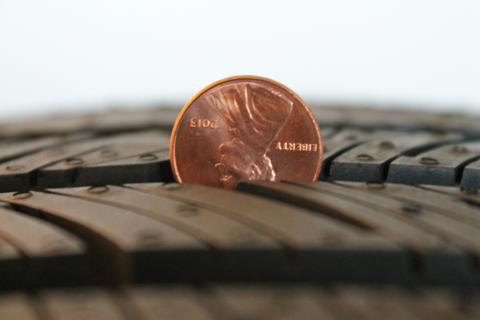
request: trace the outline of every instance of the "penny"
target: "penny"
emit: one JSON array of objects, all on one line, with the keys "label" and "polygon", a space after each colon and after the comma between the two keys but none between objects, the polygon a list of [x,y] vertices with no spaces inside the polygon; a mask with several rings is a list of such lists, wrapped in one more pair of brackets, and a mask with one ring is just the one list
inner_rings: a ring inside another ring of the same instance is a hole
[{"label": "penny", "polygon": [[170,142],[170,156],[172,169],[175,179],[181,183],[194,183],[220,187],[233,188],[242,180],[295,181],[301,182],[317,180],[322,162],[323,150],[319,127],[307,105],[291,90],[283,85],[272,80],[255,76],[235,76],[212,83],[191,98],[180,112],[174,124]]}]

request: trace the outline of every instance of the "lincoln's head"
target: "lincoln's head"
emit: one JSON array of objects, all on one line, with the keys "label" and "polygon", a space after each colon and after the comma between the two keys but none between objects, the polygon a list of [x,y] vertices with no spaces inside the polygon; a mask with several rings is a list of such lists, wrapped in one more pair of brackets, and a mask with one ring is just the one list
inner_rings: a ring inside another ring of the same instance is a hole
[{"label": "lincoln's head", "polygon": [[275,180],[276,174],[272,162],[267,153],[278,134],[283,127],[292,111],[293,103],[287,99],[279,92],[255,83],[233,83],[223,87],[221,91],[214,92],[208,96],[208,102],[221,118],[229,133],[229,139],[219,145],[220,156],[215,166],[219,172],[221,184],[226,187],[234,187],[239,180]]}]

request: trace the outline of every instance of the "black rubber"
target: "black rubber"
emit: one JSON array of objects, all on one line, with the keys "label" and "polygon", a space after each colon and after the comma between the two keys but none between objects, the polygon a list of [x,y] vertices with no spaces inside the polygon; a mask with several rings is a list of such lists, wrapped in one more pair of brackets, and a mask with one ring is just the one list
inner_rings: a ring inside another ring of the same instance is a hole
[{"label": "black rubber", "polygon": [[0,125],[0,319],[60,319],[85,317],[89,319],[196,319],[349,318],[382,319],[386,317],[453,318],[474,317],[480,312],[476,302],[479,282],[480,232],[480,197],[477,191],[480,184],[480,119],[473,116],[325,106],[313,108],[322,129],[325,157],[319,183],[243,182],[234,192],[202,186],[177,184],[173,180],[168,157],[169,130],[179,109],[160,108],[109,112],[85,116],[38,119]]}]

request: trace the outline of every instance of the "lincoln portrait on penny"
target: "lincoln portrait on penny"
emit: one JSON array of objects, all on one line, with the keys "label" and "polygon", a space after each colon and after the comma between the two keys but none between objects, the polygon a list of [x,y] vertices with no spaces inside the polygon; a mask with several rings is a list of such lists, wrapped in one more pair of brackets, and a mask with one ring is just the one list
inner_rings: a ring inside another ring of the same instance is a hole
[{"label": "lincoln portrait on penny", "polygon": [[228,139],[218,146],[219,155],[215,167],[219,173],[221,185],[225,187],[234,187],[239,180],[263,180],[276,181],[276,171],[271,159],[268,154],[279,133],[287,121],[292,111],[293,102],[284,97],[280,92],[266,88],[254,83],[240,83],[231,83],[220,91],[210,94],[207,99],[210,106],[222,119],[222,125],[226,126],[228,134]]}]

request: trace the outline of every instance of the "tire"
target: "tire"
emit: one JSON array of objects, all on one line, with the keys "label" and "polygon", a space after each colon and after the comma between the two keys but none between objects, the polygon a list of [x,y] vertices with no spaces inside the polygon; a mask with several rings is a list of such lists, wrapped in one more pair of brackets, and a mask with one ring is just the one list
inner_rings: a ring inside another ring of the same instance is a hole
[{"label": "tire", "polygon": [[202,186],[174,183],[168,157],[169,130],[179,109],[165,108],[119,110],[79,116],[62,116],[0,124],[0,319],[190,319],[354,318],[381,319],[388,317],[429,317],[474,318],[480,311],[476,303],[479,280],[478,258],[480,253],[480,119],[473,116],[397,110],[382,111],[344,106],[318,106],[313,109],[322,129],[325,156],[319,183],[300,183],[242,182],[234,192]]}]

